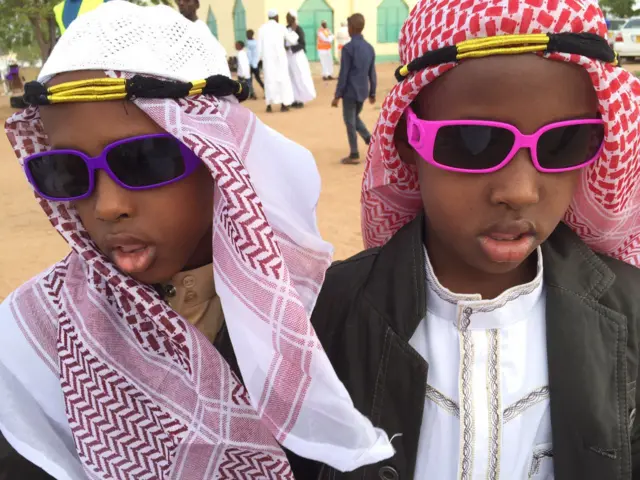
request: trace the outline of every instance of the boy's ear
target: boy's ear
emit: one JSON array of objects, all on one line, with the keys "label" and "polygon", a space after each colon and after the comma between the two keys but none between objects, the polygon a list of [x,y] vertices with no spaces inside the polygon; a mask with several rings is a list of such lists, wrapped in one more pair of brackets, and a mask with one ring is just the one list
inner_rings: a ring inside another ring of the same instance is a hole
[{"label": "boy's ear", "polygon": [[395,130],[394,137],[395,145],[401,159],[406,164],[411,165],[415,165],[415,152],[408,142],[406,116],[406,111],[402,116]]}]

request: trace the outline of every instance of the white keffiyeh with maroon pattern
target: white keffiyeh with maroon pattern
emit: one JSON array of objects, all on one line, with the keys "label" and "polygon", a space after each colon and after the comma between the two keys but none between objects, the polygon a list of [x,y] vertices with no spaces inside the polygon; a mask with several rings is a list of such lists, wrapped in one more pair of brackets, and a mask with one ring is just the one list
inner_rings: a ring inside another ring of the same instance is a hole
[{"label": "white keffiyeh with maroon pattern", "polygon": [[[212,242],[215,282],[244,382],[244,386],[208,340],[170,308],[150,286],[139,283],[119,272],[92,242],[71,205],[38,200],[53,225],[72,248],[70,256],[15,291],[0,308],[0,430],[20,453],[59,479],[291,479],[291,469],[279,443],[300,455],[347,471],[391,456],[393,451],[387,437],[356,410],[319,343],[309,319],[331,257],[331,246],[322,240],[316,227],[315,210],[320,188],[318,173],[311,153],[268,128],[233,100],[200,96],[179,100],[135,100],[136,105],[168,132],[189,146],[207,165],[216,184]],[[46,79],[65,71],[94,69],[111,75],[150,74],[178,80],[192,80],[229,72],[217,42],[167,7],[137,7],[117,0],[79,18],[64,34],[40,76]],[[28,155],[49,148],[36,108],[31,108],[12,116],[6,123],[6,132],[21,162]]]}]

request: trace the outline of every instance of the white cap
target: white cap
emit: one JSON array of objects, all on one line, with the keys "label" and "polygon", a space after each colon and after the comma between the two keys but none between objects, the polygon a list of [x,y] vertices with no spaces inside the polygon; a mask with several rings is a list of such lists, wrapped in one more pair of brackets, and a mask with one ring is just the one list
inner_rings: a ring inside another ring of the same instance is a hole
[{"label": "white cap", "polygon": [[189,82],[195,79],[203,79],[216,74],[230,76],[225,51],[208,29],[201,27],[199,23],[190,21],[168,6],[152,6],[144,7],[123,1],[108,1],[97,8],[78,17],[61,37],[39,74],[39,81],[45,82],[58,73],[81,70],[115,70]]},{"label": "white cap", "polygon": [[277,15],[278,17],[278,11],[275,9],[270,9],[268,12],[268,18],[271,19],[276,17]]},{"label": "white cap", "polygon": [[296,10],[292,9],[288,12],[290,16],[297,19],[298,17],[298,12]]}]

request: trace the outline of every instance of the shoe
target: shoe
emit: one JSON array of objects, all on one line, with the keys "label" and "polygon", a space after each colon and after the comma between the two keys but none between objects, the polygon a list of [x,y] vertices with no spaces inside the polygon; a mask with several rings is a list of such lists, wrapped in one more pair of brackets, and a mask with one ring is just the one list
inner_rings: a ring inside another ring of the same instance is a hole
[{"label": "shoe", "polygon": [[267,113],[271,113],[273,112],[272,107],[270,104],[269,107],[268,105],[266,111]]},{"label": "shoe", "polygon": [[368,145],[370,145],[371,141],[371,138],[370,138],[366,140],[365,139],[365,144]]},{"label": "shoe", "polygon": [[333,81],[334,79],[334,77],[330,76],[329,77],[328,75],[327,80]]},{"label": "shoe", "polygon": [[282,112],[286,112],[290,111],[290,110],[289,106],[282,105],[280,111]]},{"label": "shoe", "polygon": [[360,163],[360,158],[359,154],[355,154],[351,153],[348,157],[343,158],[341,161],[342,164],[349,165],[356,165]]},{"label": "shoe", "polygon": [[301,102],[294,102],[291,106],[291,107],[299,109],[304,108],[304,104]]},{"label": "shoe", "polygon": [[251,95],[250,98],[252,100],[256,100],[258,99],[256,95],[254,94],[255,95]]}]

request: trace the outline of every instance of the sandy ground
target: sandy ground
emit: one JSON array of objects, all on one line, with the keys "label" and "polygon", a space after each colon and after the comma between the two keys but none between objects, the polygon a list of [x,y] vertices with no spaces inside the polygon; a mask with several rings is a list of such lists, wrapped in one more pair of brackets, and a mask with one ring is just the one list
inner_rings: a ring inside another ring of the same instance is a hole
[{"label": "sandy ground", "polygon": [[[336,82],[326,82],[316,78],[318,98],[303,109],[286,113],[266,114],[263,100],[245,102],[245,106],[251,109],[270,126],[309,149],[314,154],[322,177],[323,187],[319,208],[319,224],[324,237],[335,245],[335,259],[348,257],[362,249],[359,221],[359,204],[360,188],[363,166],[343,166],[338,161],[348,153],[348,143],[340,109],[331,108],[330,103],[335,90]],[[0,301],[22,283],[62,258],[68,250],[66,243],[59,237],[36,202],[5,136],[0,133],[0,206],[0,238],[2,242],[0,253]],[[393,65],[379,65],[378,70],[379,82],[378,105],[365,104],[362,118],[372,131],[379,112],[379,104],[393,84]],[[13,112],[8,106],[8,97],[0,97],[0,118],[3,122]],[[361,157],[366,153],[365,145],[361,143]]]},{"label": "sandy ground", "polygon": [[[315,156],[323,182],[318,214],[320,228],[325,238],[335,245],[335,259],[346,258],[362,249],[360,229],[360,188],[363,166],[343,166],[338,161],[348,153],[348,143],[340,109],[331,108],[330,103],[335,90],[335,82],[325,82],[316,77],[318,98],[303,109],[286,113],[266,114],[263,100],[245,102],[246,106],[251,109],[270,126],[309,149]],[[0,206],[0,238],[2,245],[0,252],[0,301],[19,285],[64,256],[68,250],[67,245],[50,225],[34,198],[5,136],[0,133]],[[393,72],[395,65],[378,65],[378,105],[366,104],[362,115],[363,119],[372,131],[378,116],[380,103],[394,83]],[[0,119],[3,120],[13,112],[8,106],[8,97],[0,97]],[[626,64],[631,71],[640,71],[640,64]],[[365,146],[361,143],[361,157],[366,153]]]}]

